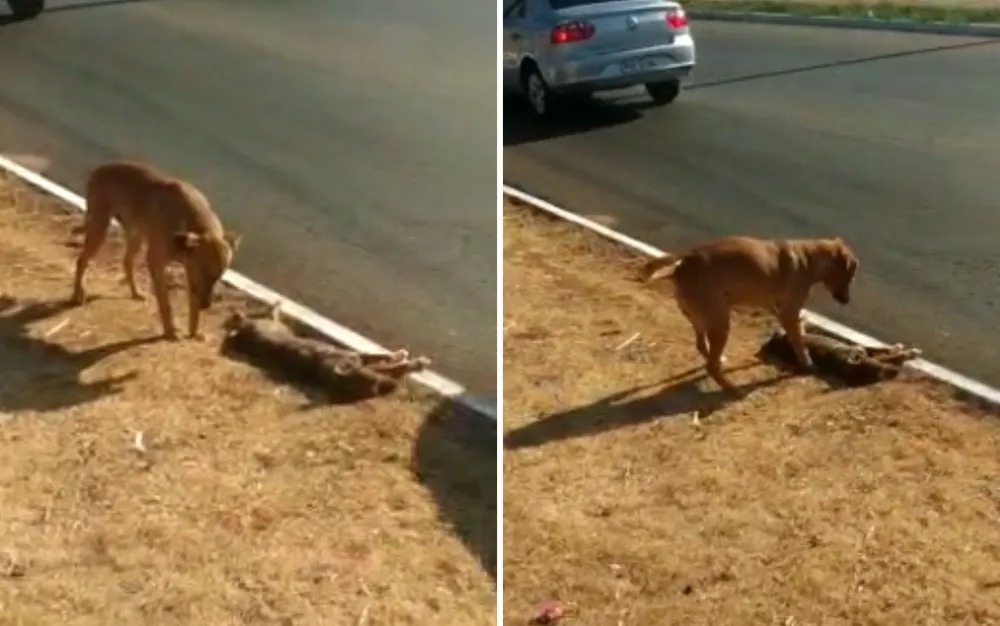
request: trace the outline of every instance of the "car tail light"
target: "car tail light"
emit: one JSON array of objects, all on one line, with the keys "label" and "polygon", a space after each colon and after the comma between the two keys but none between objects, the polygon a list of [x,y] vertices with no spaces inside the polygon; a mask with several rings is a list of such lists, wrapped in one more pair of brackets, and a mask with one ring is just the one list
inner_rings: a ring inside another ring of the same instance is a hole
[{"label": "car tail light", "polygon": [[689,24],[688,18],[684,10],[679,8],[671,10],[667,13],[666,20],[669,27],[673,30],[682,30],[687,28]]},{"label": "car tail light", "polygon": [[550,42],[554,44],[570,43],[582,41],[589,39],[595,34],[596,29],[592,23],[585,21],[574,21],[560,24],[554,27],[550,34]]}]

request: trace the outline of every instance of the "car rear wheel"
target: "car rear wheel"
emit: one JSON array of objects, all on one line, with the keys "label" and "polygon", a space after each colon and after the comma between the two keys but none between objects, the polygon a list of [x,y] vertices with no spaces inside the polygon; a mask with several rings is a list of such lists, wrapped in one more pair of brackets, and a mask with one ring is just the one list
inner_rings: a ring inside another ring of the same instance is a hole
[{"label": "car rear wheel", "polygon": [[533,114],[538,117],[545,117],[551,114],[553,100],[551,92],[549,88],[537,67],[533,65],[527,65],[522,72],[522,89]]},{"label": "car rear wheel", "polygon": [[681,90],[680,80],[676,80],[652,83],[647,83],[645,86],[648,93],[654,102],[659,105],[664,105],[669,104],[677,98]]},{"label": "car rear wheel", "polygon": [[16,19],[31,19],[37,17],[44,9],[44,0],[7,0],[8,7],[13,15]]}]

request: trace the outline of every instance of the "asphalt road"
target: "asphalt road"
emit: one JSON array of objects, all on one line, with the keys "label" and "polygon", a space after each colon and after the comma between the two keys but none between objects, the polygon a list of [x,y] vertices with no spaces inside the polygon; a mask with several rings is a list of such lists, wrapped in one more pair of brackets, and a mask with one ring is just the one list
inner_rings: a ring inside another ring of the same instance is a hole
[{"label": "asphalt road", "polygon": [[245,233],[236,268],[390,347],[402,346],[434,356],[439,370],[478,392],[492,395],[496,385],[496,151],[495,6],[481,2],[349,0],[139,0],[54,2],[38,21],[0,26],[0,152],[48,166],[44,174],[79,191],[90,167],[107,158],[142,157],[202,186],[229,227]]},{"label": "asphalt road", "polygon": [[668,248],[723,234],[744,233],[775,237],[843,235],[861,257],[861,272],[852,305],[840,308],[826,295],[814,298],[812,308],[883,339],[917,344],[933,360],[996,386],[1000,380],[1000,178],[1000,41],[827,29],[702,22],[693,24],[700,57],[694,87],[668,108],[649,109],[641,92],[620,92],[585,107],[551,127],[537,126],[516,112],[504,110],[504,181],[584,214],[597,216],[633,236]]}]

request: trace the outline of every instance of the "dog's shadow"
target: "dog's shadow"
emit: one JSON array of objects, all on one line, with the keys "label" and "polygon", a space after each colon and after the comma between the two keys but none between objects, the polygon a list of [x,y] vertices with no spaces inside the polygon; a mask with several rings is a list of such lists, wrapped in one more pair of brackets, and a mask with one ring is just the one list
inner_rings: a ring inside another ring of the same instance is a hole
[{"label": "dog's shadow", "polygon": [[[547,415],[532,423],[508,432],[504,438],[504,448],[509,449],[538,446],[551,442],[599,434],[603,432],[656,420],[689,414],[704,418],[757,389],[773,385],[792,376],[791,374],[782,374],[738,386],[736,394],[719,389],[701,390],[699,384],[707,378],[699,366],[658,382],[634,387],[614,393],[588,404],[565,411]],[[761,365],[755,362],[726,370],[749,369]],[[657,387],[661,387],[655,393],[645,393]]]},{"label": "dog's shadow", "polygon": [[[136,346],[156,341],[156,337],[124,340],[76,352],[42,337],[33,336],[27,327],[37,322],[54,318],[72,308],[68,301],[34,301],[20,302],[7,296],[0,296],[0,348],[4,365],[0,369],[0,410],[6,412],[31,411],[42,412],[55,411],[90,402],[119,392],[124,384],[137,376],[135,371],[85,383],[80,378],[83,372],[107,357]],[[62,322],[55,321],[53,329]]]}]

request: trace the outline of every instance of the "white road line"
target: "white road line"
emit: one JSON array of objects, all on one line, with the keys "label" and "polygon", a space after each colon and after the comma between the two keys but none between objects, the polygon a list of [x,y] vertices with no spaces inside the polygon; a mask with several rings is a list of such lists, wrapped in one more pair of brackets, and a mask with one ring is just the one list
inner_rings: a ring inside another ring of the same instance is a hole
[{"label": "white road line", "polygon": [[[259,301],[270,303],[280,302],[283,314],[336,342],[353,350],[381,353],[389,352],[386,348],[346,327],[341,325],[261,284],[233,270],[229,270],[222,278],[225,283]],[[471,394],[461,385],[433,371],[425,371],[410,375],[413,381],[476,412],[493,420],[497,420],[496,408],[488,400]],[[5,157],[0,155],[0,168],[53,196],[82,212],[87,211],[84,198],[53,181]]]},{"label": "white road line", "polygon": [[[503,193],[547,213],[578,225],[635,250],[649,256],[657,257],[666,254],[662,250],[574,213],[508,185],[503,185]],[[1000,390],[923,359],[918,359],[908,362],[908,366],[995,406],[1000,407]],[[810,311],[805,311],[805,319],[826,332],[850,342],[871,347],[882,347],[887,344],[879,340],[826,317]]]}]

